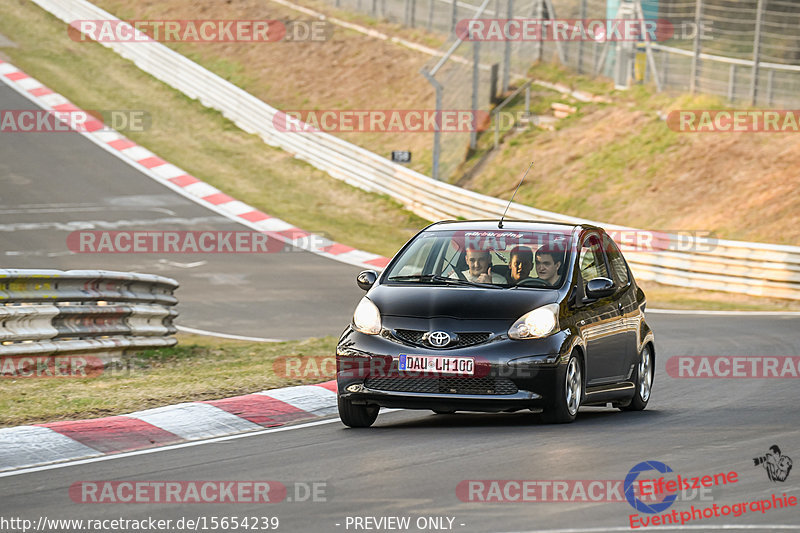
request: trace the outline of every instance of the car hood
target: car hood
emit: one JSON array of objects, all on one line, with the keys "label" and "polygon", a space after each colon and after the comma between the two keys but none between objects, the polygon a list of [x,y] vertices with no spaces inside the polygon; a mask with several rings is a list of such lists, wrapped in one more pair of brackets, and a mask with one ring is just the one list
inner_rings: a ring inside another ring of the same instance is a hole
[{"label": "car hood", "polygon": [[423,318],[446,317],[465,319],[505,319],[514,320],[535,308],[557,301],[558,295],[557,290],[539,289],[497,289],[462,286],[444,286],[427,284],[419,285],[405,284],[401,285],[375,285],[366,296],[376,304],[382,315],[402,316]]}]

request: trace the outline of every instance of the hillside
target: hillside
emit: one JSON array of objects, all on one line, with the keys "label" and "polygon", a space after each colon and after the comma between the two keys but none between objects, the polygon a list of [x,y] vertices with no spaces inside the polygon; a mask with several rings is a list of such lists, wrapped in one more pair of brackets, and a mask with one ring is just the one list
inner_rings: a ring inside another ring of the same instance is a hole
[{"label": "hillside", "polygon": [[[464,165],[458,184],[492,196],[509,197],[521,171],[533,157],[537,165],[519,194],[517,200],[540,208],[601,221],[651,229],[709,231],[723,238],[794,244],[800,243],[800,195],[794,194],[800,185],[800,135],[768,133],[673,133],[656,113],[680,108],[720,108],[725,102],[702,96],[652,94],[649,89],[614,91],[609,83],[581,78],[549,65],[532,69],[530,75],[605,92],[612,104],[571,102],[579,108],[577,115],[563,121],[554,132],[531,129],[505,136],[500,147],[488,154],[480,152]],[[336,27],[329,41],[310,43],[181,43],[174,47],[280,109],[433,109],[433,93],[418,70],[430,56],[390,42]],[[296,19],[309,17],[280,5],[249,0],[231,0],[225,3],[187,0],[148,0],[131,4],[122,0],[101,0],[97,3],[122,18]],[[385,156],[393,149],[410,149],[414,154],[413,168],[428,173],[430,169],[431,134],[420,133],[346,133],[342,137]],[[343,12],[335,13],[383,32],[435,45],[439,36],[412,31]],[[534,106],[561,98],[556,92],[534,91]],[[334,10],[306,0],[300,3],[329,14]],[[472,171],[479,156],[485,157],[477,172]],[[483,134],[485,146],[492,134]]]}]

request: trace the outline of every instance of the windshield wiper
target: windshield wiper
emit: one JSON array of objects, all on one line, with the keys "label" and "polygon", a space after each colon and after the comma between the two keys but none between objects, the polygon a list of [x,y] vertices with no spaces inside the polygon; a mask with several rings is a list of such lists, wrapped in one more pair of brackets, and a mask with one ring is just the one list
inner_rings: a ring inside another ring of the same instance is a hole
[{"label": "windshield wiper", "polygon": [[433,280],[436,276],[429,274],[415,274],[413,275],[409,275],[393,276],[386,279],[389,281],[418,280],[423,281],[429,281]]},{"label": "windshield wiper", "polygon": [[386,280],[391,281],[399,281],[416,280],[428,282],[432,282],[433,281],[456,285],[466,285],[493,288],[503,288],[497,285],[468,281],[470,280],[446,277],[432,274],[416,274],[414,275],[391,276]]}]

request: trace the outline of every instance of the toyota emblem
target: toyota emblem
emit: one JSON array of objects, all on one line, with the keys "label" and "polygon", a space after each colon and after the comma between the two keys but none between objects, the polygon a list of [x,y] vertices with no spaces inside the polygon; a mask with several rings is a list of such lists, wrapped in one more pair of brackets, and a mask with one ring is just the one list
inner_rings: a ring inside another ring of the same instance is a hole
[{"label": "toyota emblem", "polygon": [[433,346],[438,347],[442,347],[446,346],[450,343],[451,339],[450,335],[443,331],[432,331],[428,336],[428,342]]}]

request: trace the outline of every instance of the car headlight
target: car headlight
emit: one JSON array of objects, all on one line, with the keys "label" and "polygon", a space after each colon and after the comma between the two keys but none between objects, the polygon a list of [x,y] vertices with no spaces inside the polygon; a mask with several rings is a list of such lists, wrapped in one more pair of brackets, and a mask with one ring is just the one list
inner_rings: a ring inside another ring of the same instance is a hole
[{"label": "car headlight", "polygon": [[363,297],[356,308],[353,317],[353,323],[356,330],[362,333],[373,335],[379,334],[381,330],[381,320],[380,313],[376,305],[372,302],[367,297]]},{"label": "car headlight", "polygon": [[545,337],[559,330],[558,318],[559,308],[558,304],[548,304],[533,310],[520,317],[510,328],[507,333],[511,339],[521,340]]}]

